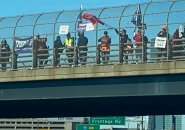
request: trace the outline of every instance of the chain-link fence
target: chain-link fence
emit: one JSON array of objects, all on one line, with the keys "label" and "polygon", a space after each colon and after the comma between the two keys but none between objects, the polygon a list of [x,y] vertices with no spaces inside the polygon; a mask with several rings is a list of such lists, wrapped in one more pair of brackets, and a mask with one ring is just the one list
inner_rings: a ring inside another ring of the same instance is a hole
[{"label": "chain-link fence", "polygon": [[[63,67],[94,65],[120,64],[129,63],[127,64],[136,63],[159,62],[178,60],[184,60],[185,56],[185,52],[184,48],[185,44],[184,28],[185,20],[185,0],[174,0],[172,1],[150,2],[137,5],[127,5],[115,7],[108,7],[92,9],[87,9],[46,13],[0,18],[0,38],[1,42],[0,51],[0,61],[2,70],[11,69],[17,70],[18,69],[44,68]],[[80,17],[84,14],[88,14],[90,13],[103,23],[99,23],[90,31],[84,31],[85,35],[88,39],[88,44],[87,45],[78,46],[79,37],[78,35],[79,23],[89,23],[90,21]],[[66,25],[69,27],[69,31],[74,41],[71,51],[67,51],[68,49],[65,45],[57,48],[53,45],[57,36],[59,36],[63,44],[67,36],[63,34],[59,34],[60,25]],[[101,38],[104,34],[104,30],[108,32],[108,36],[111,37],[110,49],[104,50],[101,49],[102,42]],[[43,48],[34,47],[37,42],[35,43],[36,34],[40,34],[40,39],[45,39]],[[23,50],[28,47],[28,41],[31,43],[29,51],[22,52],[21,49]],[[8,49],[4,44],[7,42],[11,49]],[[18,43],[15,39],[19,39]],[[126,40],[124,39],[127,34]],[[18,48],[20,49],[18,53]],[[84,48],[86,49],[79,49]]]}]

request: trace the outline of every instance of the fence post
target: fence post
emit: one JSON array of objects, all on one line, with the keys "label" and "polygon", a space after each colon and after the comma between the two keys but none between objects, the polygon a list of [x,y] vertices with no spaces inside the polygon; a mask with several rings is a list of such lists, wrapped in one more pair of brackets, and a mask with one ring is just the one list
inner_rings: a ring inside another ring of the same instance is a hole
[{"label": "fence post", "polygon": [[168,60],[172,60],[172,40],[168,40],[170,41],[167,43],[169,43],[167,47],[168,47],[167,50],[168,55],[167,53],[168,58],[167,56]]},{"label": "fence post", "polygon": [[143,56],[142,62],[143,60],[143,62],[147,62],[147,47],[148,39],[145,35],[143,38],[143,47],[142,48],[143,52],[142,50]]},{"label": "fence post", "polygon": [[78,64],[78,46],[75,46],[74,49],[74,66],[77,66]]},{"label": "fence post", "polygon": [[12,56],[12,69],[15,70],[17,69],[17,55],[15,51],[13,51]]},{"label": "fence post", "polygon": [[58,48],[53,48],[53,68],[57,67],[58,59],[57,60],[58,52]]},{"label": "fence post", "polygon": [[96,64],[100,64],[100,45],[98,45],[97,48],[96,60]]},{"label": "fence post", "polygon": [[119,43],[119,63],[122,64],[123,62],[123,48],[122,45],[123,47],[122,43]]},{"label": "fence post", "polygon": [[33,66],[32,64],[33,69],[36,69],[38,64],[38,58],[37,53],[37,49],[34,49],[33,52]]}]

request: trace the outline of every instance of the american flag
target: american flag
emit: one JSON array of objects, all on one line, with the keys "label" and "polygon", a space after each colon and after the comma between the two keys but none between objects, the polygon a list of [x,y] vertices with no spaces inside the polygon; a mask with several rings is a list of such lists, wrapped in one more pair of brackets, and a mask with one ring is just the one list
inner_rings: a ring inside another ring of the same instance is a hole
[{"label": "american flag", "polygon": [[133,17],[132,18],[131,22],[140,29],[142,29],[142,25],[143,26],[145,30],[146,28],[146,24],[142,23],[142,18],[141,9],[140,5],[138,5],[135,13]]},{"label": "american flag", "polygon": [[93,25],[97,25],[99,23],[103,25],[106,23],[103,22],[94,15],[90,13],[86,13],[81,16],[82,18],[87,20],[91,22]]}]

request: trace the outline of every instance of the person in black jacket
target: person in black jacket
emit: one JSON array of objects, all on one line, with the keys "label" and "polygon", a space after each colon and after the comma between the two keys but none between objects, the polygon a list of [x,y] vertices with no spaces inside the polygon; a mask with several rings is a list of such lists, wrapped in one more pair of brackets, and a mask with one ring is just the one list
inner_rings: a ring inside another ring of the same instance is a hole
[{"label": "person in black jacket", "polygon": [[110,50],[111,41],[111,37],[108,36],[108,32],[106,31],[104,31],[104,36],[102,36],[99,40],[98,38],[98,42],[102,42],[101,43],[99,46],[101,53],[102,60],[103,64],[108,64],[109,60]]},{"label": "person in black jacket", "polygon": [[77,44],[78,48],[79,56],[79,58],[81,65],[86,65],[87,57],[88,46],[87,48],[88,40],[88,38],[84,36],[84,32],[82,32],[78,34],[79,36]]},{"label": "person in black jacket", "polygon": [[9,63],[9,58],[11,51],[9,46],[6,40],[4,38],[1,42],[0,47],[0,59],[2,70],[6,70],[7,64],[8,61]]},{"label": "person in black jacket", "polygon": [[119,36],[120,38],[120,50],[122,55],[123,53],[124,60],[126,64],[128,60],[127,49],[126,51],[127,45],[127,43],[129,40],[130,39],[126,33],[126,31],[124,28],[120,33],[116,28],[115,31]]},{"label": "person in black jacket", "polygon": [[[57,61],[57,66],[60,66],[60,62],[59,57],[60,59],[60,54],[58,54],[63,52],[63,48],[61,48],[65,46],[63,45],[60,37],[61,36],[57,36],[55,41],[54,42],[54,48],[55,48],[57,52],[56,59],[57,57],[56,63]],[[60,48],[60,49],[59,50],[59,48]]]},{"label": "person in black jacket", "polygon": [[33,49],[37,51],[37,55],[39,60],[39,67],[43,67],[46,63],[47,65],[48,60],[47,60],[49,56],[49,53],[48,48],[46,44],[47,40],[47,36],[43,37],[45,38],[40,38],[40,35],[38,34],[36,34],[36,39],[34,39],[33,47],[34,46],[33,48],[35,48]]}]

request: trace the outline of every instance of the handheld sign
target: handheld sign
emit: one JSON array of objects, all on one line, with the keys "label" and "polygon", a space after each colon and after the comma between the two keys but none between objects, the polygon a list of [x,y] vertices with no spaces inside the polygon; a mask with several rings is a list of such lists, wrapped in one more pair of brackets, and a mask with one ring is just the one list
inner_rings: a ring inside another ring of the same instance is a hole
[{"label": "handheld sign", "polygon": [[59,30],[59,34],[67,34],[69,31],[69,26],[67,25],[61,25]]},{"label": "handheld sign", "polygon": [[165,48],[166,46],[167,38],[165,37],[156,37],[155,42],[155,43],[154,47],[159,48]]}]

